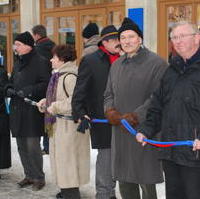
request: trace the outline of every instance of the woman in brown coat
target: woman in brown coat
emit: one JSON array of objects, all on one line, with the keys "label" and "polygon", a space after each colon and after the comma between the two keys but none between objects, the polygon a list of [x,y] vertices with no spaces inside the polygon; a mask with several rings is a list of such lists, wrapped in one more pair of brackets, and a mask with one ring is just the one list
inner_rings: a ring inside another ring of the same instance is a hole
[{"label": "woman in brown coat", "polygon": [[75,84],[76,80],[76,67],[73,62],[76,58],[75,50],[71,47],[66,45],[58,45],[53,50],[53,58],[51,59],[53,71],[53,73],[48,86],[46,98],[41,100],[38,104],[40,111],[44,111],[42,107],[47,107],[47,110],[45,114],[45,126],[49,136],[50,150],[50,156],[52,172],[54,177],[57,184],[61,189],[61,193],[63,198],[80,199],[79,185],[80,186],[89,182],[90,154],[89,133],[83,134],[76,132],[77,126],[72,120],[66,120],[61,118],[55,117],[56,114],[60,114],[71,115],[71,99]]}]

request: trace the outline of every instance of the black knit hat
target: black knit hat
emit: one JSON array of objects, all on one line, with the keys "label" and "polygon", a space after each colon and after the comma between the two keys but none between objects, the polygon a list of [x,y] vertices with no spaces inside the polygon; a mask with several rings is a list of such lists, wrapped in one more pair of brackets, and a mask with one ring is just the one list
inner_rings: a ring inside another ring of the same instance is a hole
[{"label": "black knit hat", "polygon": [[22,33],[21,33],[16,36],[15,41],[19,41],[23,43],[24,44],[28,45],[32,47],[34,46],[34,40],[31,34],[27,31]]},{"label": "black knit hat", "polygon": [[104,40],[113,39],[118,38],[118,32],[114,25],[111,25],[104,27],[101,32],[100,37],[101,35],[101,39],[100,42]]},{"label": "black knit hat", "polygon": [[129,18],[125,17],[123,21],[121,26],[118,31],[119,33],[119,37],[120,35],[123,31],[129,30],[132,30],[136,32],[140,38],[141,37],[143,40],[143,34],[138,25],[135,23]]},{"label": "black knit hat", "polygon": [[96,23],[90,23],[83,29],[82,34],[83,37],[88,39],[93,36],[96,35],[100,34],[99,33],[99,29]]}]

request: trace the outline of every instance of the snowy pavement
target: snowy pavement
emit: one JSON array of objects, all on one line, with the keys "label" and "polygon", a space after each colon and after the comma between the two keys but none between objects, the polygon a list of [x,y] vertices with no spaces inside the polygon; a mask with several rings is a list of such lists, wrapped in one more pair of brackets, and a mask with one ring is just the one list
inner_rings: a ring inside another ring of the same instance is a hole
[{"label": "snowy pavement", "polygon": [[[57,186],[52,182],[50,167],[49,162],[49,156],[47,155],[43,156],[44,158],[44,169],[46,176],[46,185],[41,191],[37,191],[37,192],[32,191],[30,187],[21,189],[17,187],[17,182],[23,179],[23,171],[17,150],[15,139],[12,139],[12,167],[9,169],[0,171],[1,175],[0,184],[0,199],[55,199],[55,195],[59,190]],[[95,199],[95,178],[94,176],[95,172],[96,150],[91,150],[91,179],[90,183],[80,188],[82,198],[85,199]],[[164,184],[164,183],[157,185],[158,197],[158,199],[165,199]],[[121,199],[118,188],[117,186],[117,199]]]}]

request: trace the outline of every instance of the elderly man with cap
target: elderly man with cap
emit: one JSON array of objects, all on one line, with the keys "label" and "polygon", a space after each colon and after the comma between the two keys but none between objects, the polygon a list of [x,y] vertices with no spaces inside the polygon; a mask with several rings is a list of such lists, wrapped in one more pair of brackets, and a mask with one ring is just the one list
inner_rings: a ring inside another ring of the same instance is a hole
[{"label": "elderly man with cap", "polygon": [[40,145],[40,136],[42,136],[44,131],[44,120],[43,115],[37,109],[37,108],[28,104],[24,100],[24,96],[32,100],[37,101],[45,97],[45,95],[50,75],[48,67],[48,62],[37,54],[34,48],[34,40],[29,32],[25,32],[16,36],[14,43],[14,49],[17,55],[17,57],[10,80],[10,84],[6,86],[6,93],[8,97],[11,97],[10,108],[10,126],[13,137],[16,137],[17,144],[19,153],[24,171],[25,177],[23,180],[18,183],[19,187],[22,188],[32,185],[32,190],[37,191],[44,187],[45,183],[45,176],[43,170],[43,162],[41,150]]},{"label": "elderly man with cap", "polygon": [[[77,82],[75,87],[73,96],[72,101],[72,113],[75,121],[80,121],[81,123],[85,123],[85,121],[95,118],[105,118],[104,114],[103,101],[103,97],[104,91],[106,87],[107,79],[110,69],[112,63],[116,61],[119,56],[119,47],[118,34],[117,30],[113,25],[109,25],[102,30],[101,35],[101,39],[99,43],[98,42],[99,49],[93,53],[83,57],[79,68]],[[106,199],[115,198],[115,182],[112,180],[111,171],[111,125],[107,124],[97,124],[91,123],[91,141],[93,149],[98,149],[98,152],[96,164],[96,199]],[[80,130],[84,132],[84,129]]]},{"label": "elderly man with cap", "polygon": [[157,199],[155,184],[163,182],[162,170],[159,162],[157,158],[157,152],[155,148],[148,146],[145,148],[139,145],[136,141],[135,137],[122,128],[120,121],[122,119],[126,119],[134,128],[144,119],[151,95],[153,91],[158,85],[161,77],[167,67],[167,63],[154,53],[148,50],[142,43],[143,39],[143,35],[140,29],[133,21],[128,18],[125,18],[119,30],[119,38],[121,46],[125,54],[118,59],[113,65],[110,71],[106,88],[104,102],[105,114],[110,123],[113,125],[112,141],[111,145],[112,151],[112,174],[115,180],[119,181],[120,192],[123,199],[140,199],[139,184],[142,189],[142,199]]},{"label": "elderly man with cap", "polygon": [[99,29],[96,23],[90,23],[83,29],[82,34],[82,35],[84,43],[84,47],[82,56],[84,56],[91,53],[96,52],[94,51],[98,50],[98,42],[100,41],[99,30]]}]

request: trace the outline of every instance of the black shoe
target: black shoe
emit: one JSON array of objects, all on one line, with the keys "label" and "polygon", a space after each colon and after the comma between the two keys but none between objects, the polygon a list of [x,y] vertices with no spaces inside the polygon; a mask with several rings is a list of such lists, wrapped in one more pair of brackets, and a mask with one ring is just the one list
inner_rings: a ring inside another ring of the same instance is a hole
[{"label": "black shoe", "polygon": [[49,151],[45,150],[42,150],[42,155],[49,155]]},{"label": "black shoe", "polygon": [[63,198],[70,199],[81,199],[80,194],[79,188],[75,187],[77,188],[71,188],[61,189],[61,191]]},{"label": "black shoe", "polygon": [[118,199],[114,196],[109,199]]},{"label": "black shoe", "polygon": [[60,192],[56,194],[56,199],[63,199],[62,193]]}]

